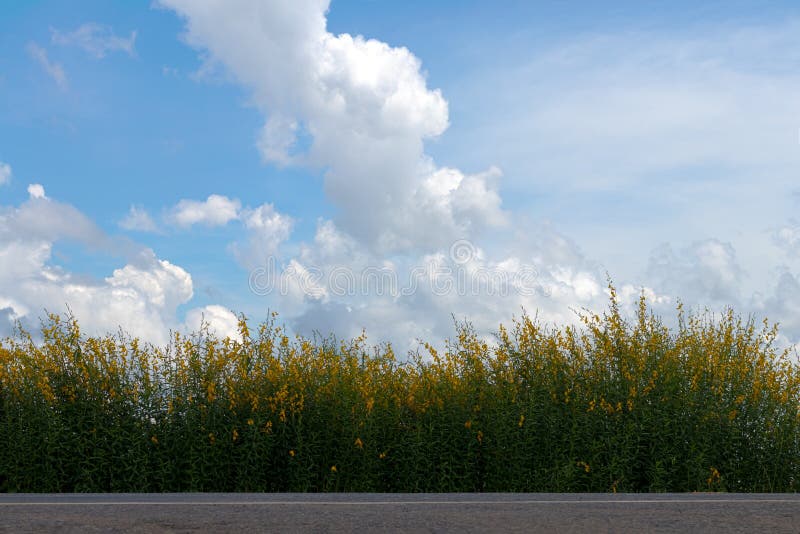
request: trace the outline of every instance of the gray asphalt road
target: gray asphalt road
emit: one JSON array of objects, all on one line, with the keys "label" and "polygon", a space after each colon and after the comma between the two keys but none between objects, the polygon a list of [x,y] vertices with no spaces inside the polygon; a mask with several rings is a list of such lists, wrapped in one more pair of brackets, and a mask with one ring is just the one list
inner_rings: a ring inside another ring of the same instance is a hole
[{"label": "gray asphalt road", "polygon": [[616,494],[235,494],[111,494],[29,495],[0,495],[0,530],[10,532],[181,532],[194,531],[229,532],[246,530],[252,532],[611,532],[783,532],[800,533],[800,496],[777,494],[738,495],[732,494]]}]

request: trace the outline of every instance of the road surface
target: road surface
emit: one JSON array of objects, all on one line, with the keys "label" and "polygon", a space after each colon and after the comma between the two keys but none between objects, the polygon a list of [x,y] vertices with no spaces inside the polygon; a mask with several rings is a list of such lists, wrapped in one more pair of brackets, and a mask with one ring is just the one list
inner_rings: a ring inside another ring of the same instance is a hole
[{"label": "road surface", "polygon": [[0,532],[239,532],[423,532],[745,532],[800,533],[800,495],[786,494],[404,494],[79,494],[47,495],[12,494],[0,496]]}]

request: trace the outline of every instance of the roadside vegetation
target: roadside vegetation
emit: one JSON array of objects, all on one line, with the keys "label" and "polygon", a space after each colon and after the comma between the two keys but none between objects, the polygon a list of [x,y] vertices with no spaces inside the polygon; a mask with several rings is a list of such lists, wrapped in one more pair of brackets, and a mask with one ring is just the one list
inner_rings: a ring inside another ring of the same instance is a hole
[{"label": "roadside vegetation", "polygon": [[669,330],[641,298],[636,318],[624,319],[612,289],[610,305],[604,315],[583,314],[581,328],[544,325],[527,316],[498,332],[496,343],[485,343],[467,324],[457,325],[453,340],[442,352],[423,344],[416,355],[397,357],[389,346],[370,346],[363,337],[351,340],[288,338],[274,316],[252,332],[242,319],[241,342],[218,338],[204,330],[187,337],[176,334],[166,348],[143,344],[120,333],[103,337],[85,337],[74,319],[51,315],[37,336],[21,331],[0,343],[0,492],[320,491],[431,492],[797,491],[800,483],[800,372],[792,354],[774,347],[778,328],[739,317],[732,310],[722,315],[688,314],[678,307],[678,327]]}]

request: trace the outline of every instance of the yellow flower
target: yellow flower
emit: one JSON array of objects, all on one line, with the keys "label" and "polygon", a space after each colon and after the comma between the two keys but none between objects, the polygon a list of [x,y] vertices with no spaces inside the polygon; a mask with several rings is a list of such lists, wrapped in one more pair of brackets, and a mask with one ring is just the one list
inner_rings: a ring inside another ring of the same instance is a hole
[{"label": "yellow flower", "polygon": [[524,414],[520,416],[520,418],[518,422],[518,427],[522,427],[525,421],[525,417]]},{"label": "yellow flower", "polygon": [[254,424],[254,420],[251,418],[247,420],[248,427],[249,426],[253,426]]},{"label": "yellow flower", "polygon": [[336,465],[332,465],[330,470],[331,470],[332,473],[336,473],[338,471]]},{"label": "yellow flower", "polygon": [[710,486],[715,483],[719,481],[721,479],[721,475],[719,471],[714,467],[710,467],[710,475],[707,480],[707,484]]},{"label": "yellow flower", "polygon": [[471,420],[467,420],[464,425],[466,429],[471,429],[472,425],[472,421]]},{"label": "yellow flower", "polygon": [[154,435],[152,436],[151,437],[151,442],[155,444],[158,444],[158,440],[156,436]]},{"label": "yellow flower", "polygon": [[358,437],[355,441],[355,446],[359,448],[359,449],[363,449],[363,443],[361,439],[359,438]]},{"label": "yellow flower", "polygon": [[381,452],[379,455],[379,459],[385,459],[387,457],[387,453],[385,452]]},{"label": "yellow flower", "polygon": [[237,430],[238,429],[234,429],[232,433],[232,441],[234,441],[234,442],[238,440],[239,434]]},{"label": "yellow flower", "polygon": [[295,452],[294,450],[290,450],[289,453],[290,456],[293,457],[294,457],[296,453]]}]

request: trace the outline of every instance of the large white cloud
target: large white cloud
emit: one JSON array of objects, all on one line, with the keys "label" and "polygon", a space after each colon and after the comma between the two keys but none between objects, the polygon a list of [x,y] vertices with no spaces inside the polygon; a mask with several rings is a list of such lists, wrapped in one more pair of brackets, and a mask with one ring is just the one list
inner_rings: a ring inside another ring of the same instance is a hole
[{"label": "large white cloud", "polygon": [[[605,274],[597,263],[589,261],[572,242],[547,225],[532,226],[511,245],[491,254],[470,241],[460,240],[448,249],[429,254],[385,256],[360,243],[329,220],[320,220],[314,241],[302,244],[298,254],[285,261],[277,260],[267,269],[254,269],[250,284],[254,291],[268,299],[269,305],[285,313],[294,329],[305,334],[334,332],[339,336],[358,335],[364,328],[377,339],[393,341],[402,351],[414,348],[418,339],[440,343],[453,332],[453,320],[469,320],[484,336],[495,331],[499,322],[507,322],[525,312],[537,315],[542,321],[572,324],[579,320],[576,310],[587,308],[599,311],[608,303]],[[632,310],[640,290],[637,286],[623,285],[620,292],[627,309]],[[669,298],[647,288],[647,294],[658,304],[669,304]]]},{"label": "large white cloud", "polygon": [[[606,265],[590,260],[579,245],[548,224],[538,224],[504,211],[497,185],[501,172],[496,168],[474,174],[438,165],[425,151],[424,143],[441,135],[449,125],[449,105],[439,91],[428,89],[420,60],[407,49],[359,36],[330,34],[326,26],[327,0],[278,1],[160,0],[185,18],[187,42],[201,51],[203,73],[222,69],[247,88],[266,121],[256,143],[264,159],[278,165],[308,165],[323,170],[325,193],[337,209],[333,220],[321,220],[313,241],[299,244],[298,253],[275,259],[270,304],[285,312],[297,330],[353,335],[365,327],[380,337],[411,347],[417,337],[439,340],[453,331],[450,316],[470,319],[484,334],[524,309],[546,321],[575,322],[579,308],[601,309],[607,304]],[[592,256],[626,266],[637,256],[641,270],[630,270],[616,280],[623,307],[630,312],[642,290],[659,310],[669,313],[678,298],[691,305],[737,305],[744,311],[785,313],[790,307],[779,295],[793,293],[791,270],[777,278],[757,269],[741,267],[742,258],[777,258],[780,252],[766,240],[763,228],[748,229],[738,253],[728,232],[714,239],[715,231],[731,232],[721,213],[749,194],[764,195],[752,177],[778,169],[773,185],[788,188],[786,166],[796,160],[786,141],[796,139],[792,113],[775,114],[775,102],[788,102],[797,87],[796,77],[787,73],[782,37],[765,32],[724,33],[724,29],[708,39],[644,39],[636,35],[588,38],[536,56],[515,73],[487,74],[467,85],[481,88],[480,131],[461,138],[470,165],[481,169],[497,149],[502,161],[519,160],[512,179],[516,190],[577,195],[584,203],[562,196],[550,211],[571,222],[582,221]],[[436,274],[445,271],[471,282],[492,275],[517,283],[504,294],[435,288]],[[266,223],[269,239],[251,242],[251,258],[275,256],[290,227],[268,210]],[[679,216],[685,232],[651,253],[654,229],[666,228]],[[414,292],[378,291],[368,285],[391,272],[400,284],[416,279]],[[746,284],[756,277],[764,287],[776,287],[774,296],[757,298]],[[642,198],[673,209],[657,221]],[[794,230],[785,226],[774,238],[793,249]],[[616,193],[619,206],[602,208],[604,195]],[[681,178],[659,179],[675,169],[689,173]],[[456,243],[470,247],[465,257],[452,252]],[[267,276],[250,276],[257,293]],[[342,293],[338,284],[354,280],[353,291]],[[729,62],[730,51],[750,61]],[[713,167],[719,172],[707,178],[699,171]],[[632,236],[645,239],[628,248]],[[763,64],[760,57],[783,58]],[[744,214],[754,222],[757,209]],[[697,199],[687,208],[685,198]]]},{"label": "large white cloud", "polygon": [[[386,252],[414,249],[435,249],[483,228],[505,222],[496,188],[497,170],[475,174],[438,167],[424,152],[423,141],[440,135],[448,126],[448,105],[438,90],[428,89],[419,59],[406,48],[392,47],[380,41],[347,34],[334,35],[326,30],[326,13],[329,2],[320,0],[280,1],[164,0],[161,4],[177,11],[187,20],[186,41],[204,51],[207,65],[221,65],[252,91],[254,100],[267,118],[258,142],[265,159],[282,164],[304,162],[325,168],[325,190],[330,200],[341,210],[336,223],[371,248]],[[301,154],[296,139],[301,131],[312,140],[307,152]]]}]

